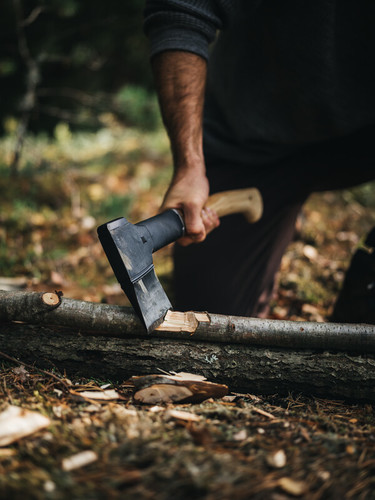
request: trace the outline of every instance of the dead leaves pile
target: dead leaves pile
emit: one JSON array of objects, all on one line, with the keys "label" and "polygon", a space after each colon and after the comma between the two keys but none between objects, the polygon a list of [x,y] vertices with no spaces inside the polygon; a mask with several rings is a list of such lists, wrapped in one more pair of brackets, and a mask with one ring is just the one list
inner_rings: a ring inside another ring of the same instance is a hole
[{"label": "dead leaves pile", "polygon": [[[140,405],[134,397],[138,390],[128,382],[115,385],[86,380],[71,381],[65,377],[20,366],[7,367],[1,372],[0,441],[0,498],[55,499],[148,498],[157,499],[184,498],[227,499],[268,498],[277,500],[291,498],[370,498],[375,486],[375,419],[372,405],[352,405],[342,402],[293,397],[283,398],[230,393],[215,400],[210,398],[200,403],[168,403],[160,401]],[[187,374],[171,374],[172,379],[190,379]],[[162,374],[149,378],[153,382],[169,375]],[[207,382],[197,375],[193,383]]]}]

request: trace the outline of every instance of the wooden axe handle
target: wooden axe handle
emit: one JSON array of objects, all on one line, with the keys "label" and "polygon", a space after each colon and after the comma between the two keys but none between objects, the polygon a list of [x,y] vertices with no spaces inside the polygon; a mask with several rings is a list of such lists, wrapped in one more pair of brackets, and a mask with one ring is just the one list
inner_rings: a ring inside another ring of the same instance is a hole
[{"label": "wooden axe handle", "polygon": [[210,196],[207,201],[205,207],[213,209],[217,214],[220,217],[231,214],[238,213],[242,213],[246,218],[249,223],[253,223],[260,219],[263,211],[263,204],[261,194],[257,188],[248,188],[244,189],[234,190],[216,193]]}]

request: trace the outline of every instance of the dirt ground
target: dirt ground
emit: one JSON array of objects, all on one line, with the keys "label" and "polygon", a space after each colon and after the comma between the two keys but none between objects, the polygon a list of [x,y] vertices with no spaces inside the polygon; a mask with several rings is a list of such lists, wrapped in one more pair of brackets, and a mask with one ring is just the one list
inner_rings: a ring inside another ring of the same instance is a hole
[{"label": "dirt ground", "polygon": [[[298,497],[312,499],[332,498],[361,499],[375,498],[375,421],[373,405],[324,400],[296,395],[281,398],[276,395],[231,394],[220,400],[208,400],[200,404],[142,406],[134,404],[128,388],[122,384],[111,384],[90,380],[58,379],[28,367],[3,366],[1,381],[4,409],[8,403],[49,416],[50,422],[47,428],[0,449],[0,497],[6,499],[181,499],[189,498],[222,499],[272,499],[279,500]],[[109,402],[99,402],[87,396],[87,391],[101,390],[99,386],[115,388],[120,399]],[[65,461],[84,451],[92,453],[91,463],[69,467]],[[74,395],[66,390],[66,383],[73,383]]]},{"label": "dirt ground", "polygon": [[[198,498],[210,500],[233,499],[375,499],[375,415],[373,402],[333,401],[292,393],[287,396],[253,394],[250,379],[248,394],[230,394],[221,400],[207,400],[199,404],[138,405],[134,402],[132,391],[124,381],[112,380],[78,379],[74,373],[44,372],[0,353],[0,438],[12,418],[2,419],[7,409],[15,407],[48,417],[47,424],[37,432],[0,444],[0,498],[5,500],[126,499],[172,500]],[[108,220],[128,204],[128,215],[138,221],[158,209],[168,177],[167,143],[158,136],[147,137],[117,130],[115,135],[102,131],[92,138],[66,135],[55,143],[29,143],[25,155],[32,160],[33,170],[28,178],[27,164],[21,178],[12,184],[4,175],[0,176],[0,187],[4,187],[0,215],[0,276],[23,278],[23,286],[36,290],[63,290],[65,297],[121,304],[126,304],[98,244],[95,227],[101,217]],[[295,238],[283,259],[279,279],[280,286],[272,304],[271,317],[296,320],[326,321],[330,316],[352,254],[375,224],[374,183],[348,191],[314,195],[307,204],[298,224]],[[168,289],[171,273],[170,249],[164,249],[155,258],[157,273]],[[94,392],[112,390],[113,400],[97,400]],[[30,415],[25,411],[19,418],[26,421]],[[125,201],[123,193],[130,193]]]}]

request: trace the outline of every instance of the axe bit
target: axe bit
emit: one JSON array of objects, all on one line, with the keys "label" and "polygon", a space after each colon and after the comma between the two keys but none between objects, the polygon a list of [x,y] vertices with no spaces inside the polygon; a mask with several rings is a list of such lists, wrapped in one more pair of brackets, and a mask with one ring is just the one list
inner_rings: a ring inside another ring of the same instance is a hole
[{"label": "axe bit", "polygon": [[[152,254],[161,248],[177,240],[183,236],[185,228],[183,217],[179,211],[174,209],[170,209],[162,213],[133,225],[124,217],[115,219],[98,227],[98,236],[111,266],[117,279],[149,334],[163,322],[166,313],[172,306],[155,273]],[[209,197],[206,206],[216,211],[219,217],[235,213],[243,213],[249,222],[255,222],[261,217],[263,205],[261,195],[256,188],[244,189],[217,193]]]}]

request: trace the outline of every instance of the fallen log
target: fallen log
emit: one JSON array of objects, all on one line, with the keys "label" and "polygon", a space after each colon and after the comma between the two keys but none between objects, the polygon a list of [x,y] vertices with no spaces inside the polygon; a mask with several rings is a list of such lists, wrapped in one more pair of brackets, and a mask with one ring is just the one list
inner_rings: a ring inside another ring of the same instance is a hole
[{"label": "fallen log", "polygon": [[[283,321],[192,312],[180,312],[168,311],[164,321],[150,336],[159,338],[180,339],[186,338],[197,341],[244,344],[254,346],[265,346],[298,349],[313,349],[343,351],[367,354],[375,354],[375,325]],[[9,292],[0,291],[0,321],[20,321],[32,324],[41,324],[71,327],[84,334],[100,335],[131,338],[150,337],[136,316],[132,308],[63,298],[57,293],[44,293],[17,291]]]},{"label": "fallen log", "polygon": [[27,362],[44,368],[53,366],[85,376],[124,380],[134,375],[151,374],[156,370],[193,372],[204,375],[208,380],[228,385],[231,391],[266,393],[285,393],[294,391],[326,397],[375,400],[375,327],[371,325],[354,325],[264,320],[202,313],[169,313],[164,322],[154,334],[148,335],[130,308],[59,298],[58,304],[52,299],[35,292],[0,292],[0,350]]}]

